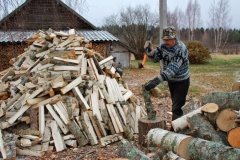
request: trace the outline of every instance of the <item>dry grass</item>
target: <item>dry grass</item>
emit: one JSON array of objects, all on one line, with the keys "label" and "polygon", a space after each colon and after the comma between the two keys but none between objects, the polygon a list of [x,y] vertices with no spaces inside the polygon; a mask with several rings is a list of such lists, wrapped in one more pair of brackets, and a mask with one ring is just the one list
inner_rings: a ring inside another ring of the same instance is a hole
[{"label": "dry grass", "polygon": [[227,60],[236,58],[240,58],[240,54],[233,54],[227,55],[220,53],[211,53],[211,57],[213,58],[217,58]]}]

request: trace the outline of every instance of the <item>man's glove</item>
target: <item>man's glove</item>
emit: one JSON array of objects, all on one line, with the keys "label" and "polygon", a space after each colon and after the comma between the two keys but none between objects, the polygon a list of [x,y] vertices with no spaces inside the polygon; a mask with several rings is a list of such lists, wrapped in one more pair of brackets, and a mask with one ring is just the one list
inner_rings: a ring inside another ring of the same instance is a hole
[{"label": "man's glove", "polygon": [[149,40],[147,40],[144,45],[144,50],[148,49],[148,53],[149,52],[153,50],[153,46],[151,41]]},{"label": "man's glove", "polygon": [[161,76],[157,76],[159,77],[156,77],[148,82],[148,83],[145,84],[145,88],[148,92],[149,91],[154,88],[158,85],[163,81]]},{"label": "man's glove", "polygon": [[147,55],[149,56],[153,56],[154,52],[153,51],[153,46],[151,41],[147,40],[144,45],[144,50],[145,50]]}]

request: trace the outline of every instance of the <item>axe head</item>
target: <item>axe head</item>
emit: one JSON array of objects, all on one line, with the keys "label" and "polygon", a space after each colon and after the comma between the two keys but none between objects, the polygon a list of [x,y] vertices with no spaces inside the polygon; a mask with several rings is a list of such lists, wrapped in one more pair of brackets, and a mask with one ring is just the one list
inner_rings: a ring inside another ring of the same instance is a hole
[{"label": "axe head", "polygon": [[147,40],[150,40],[151,42],[153,35],[152,27],[148,25],[147,28]]}]

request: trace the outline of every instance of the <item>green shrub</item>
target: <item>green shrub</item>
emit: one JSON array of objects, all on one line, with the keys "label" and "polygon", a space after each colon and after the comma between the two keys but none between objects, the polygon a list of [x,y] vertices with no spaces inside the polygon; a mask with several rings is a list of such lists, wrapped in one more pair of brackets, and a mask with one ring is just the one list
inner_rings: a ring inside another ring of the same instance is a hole
[{"label": "green shrub", "polygon": [[209,59],[211,59],[210,53],[208,49],[205,47],[199,42],[195,41],[190,41],[192,42],[185,42],[186,45],[188,49],[189,54],[189,58],[190,64],[202,64],[206,63]]}]

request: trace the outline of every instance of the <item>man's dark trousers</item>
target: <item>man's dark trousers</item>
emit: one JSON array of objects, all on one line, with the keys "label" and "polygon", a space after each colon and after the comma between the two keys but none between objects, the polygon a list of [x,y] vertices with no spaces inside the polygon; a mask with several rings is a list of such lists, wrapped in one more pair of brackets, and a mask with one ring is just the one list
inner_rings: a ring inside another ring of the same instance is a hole
[{"label": "man's dark trousers", "polygon": [[182,116],[183,114],[183,112],[181,108],[185,104],[186,98],[190,84],[190,78],[187,79],[182,81],[168,81],[168,84],[171,95],[172,103],[172,120],[174,120]]}]

